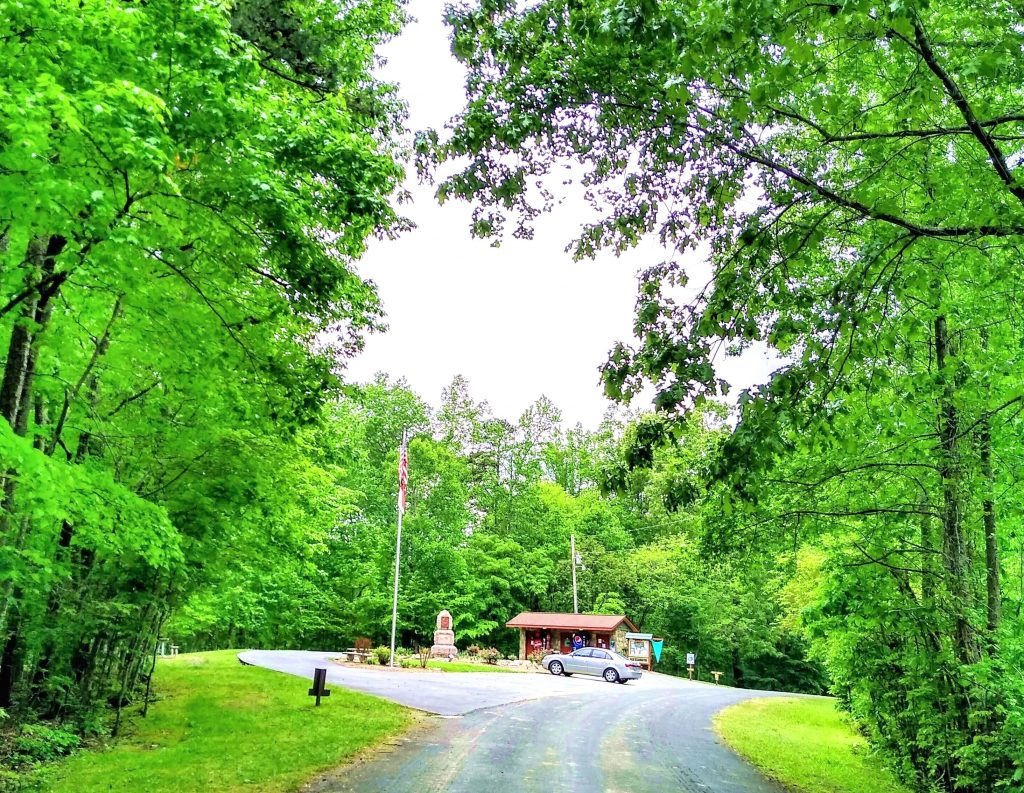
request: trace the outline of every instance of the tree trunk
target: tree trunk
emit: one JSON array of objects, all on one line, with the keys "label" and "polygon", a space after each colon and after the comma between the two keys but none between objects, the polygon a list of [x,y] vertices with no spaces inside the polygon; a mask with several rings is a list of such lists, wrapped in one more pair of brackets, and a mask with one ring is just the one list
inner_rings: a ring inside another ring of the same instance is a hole
[{"label": "tree trunk", "polygon": [[18,640],[20,631],[16,629],[10,632],[3,644],[3,650],[0,656],[0,708],[11,708],[13,704],[13,695],[21,669],[18,654]]},{"label": "tree trunk", "polygon": [[987,631],[993,635],[998,629],[1001,619],[1001,600],[999,554],[994,498],[994,476],[991,455],[991,430],[990,421],[987,417],[982,423],[980,437],[980,454],[982,474],[984,478],[983,521],[985,546],[987,605]]},{"label": "tree trunk", "polygon": [[940,313],[934,321],[936,360],[939,381],[942,387],[938,418],[941,455],[941,474],[943,497],[942,530],[942,544],[947,586],[954,618],[954,652],[960,663],[972,663],[978,660],[978,652],[973,629],[968,616],[972,600],[969,580],[970,560],[962,529],[962,471],[959,455],[959,417],[955,401],[955,367],[956,351],[951,343],[945,315]]},{"label": "tree trunk", "polygon": [[[34,293],[23,305],[21,317],[12,330],[8,348],[8,354],[0,387],[0,414],[14,428],[23,404],[32,402],[29,390],[31,385],[29,368],[32,360],[32,347],[40,312],[48,319],[50,302],[59,290],[63,280],[51,282],[46,288]],[[27,258],[30,264],[29,283],[54,274],[55,258],[64,248],[66,241],[63,237],[55,236],[47,238],[36,236],[29,242],[27,253]]]},{"label": "tree trunk", "polygon": [[[981,422],[979,435],[981,472],[983,477],[983,525],[985,540],[986,585],[987,597],[986,623],[990,650],[994,651],[996,647],[995,635],[1001,622],[1001,591],[999,551],[995,509],[995,478],[992,461],[991,417],[986,414]],[[989,349],[989,334],[987,328],[982,328],[980,336],[983,352],[987,354]]]},{"label": "tree trunk", "polygon": [[[24,377],[14,427],[16,433],[24,437],[28,435],[30,417],[33,415],[34,401],[34,387],[39,353],[44,332],[52,315],[52,292],[44,292],[36,302],[33,317],[34,326],[25,363]],[[44,275],[52,274],[53,262],[50,258],[48,265],[43,268]]]},{"label": "tree trunk", "polygon": [[[91,356],[74,387],[66,393],[61,411],[51,437],[46,445],[45,454],[52,455],[59,443],[72,404],[85,389],[89,408],[91,413],[98,400],[99,383],[96,367],[109,348],[113,325],[122,314],[123,296],[119,295],[115,301],[110,317],[102,333],[96,342]],[[56,591],[51,591],[47,611],[48,620],[55,623],[62,621],[61,608],[70,609],[72,614],[84,601],[80,583],[92,565],[92,551],[83,547],[78,566],[73,565],[70,584],[63,597],[59,597]],[[62,523],[56,550],[56,560],[58,564],[65,560],[70,564],[70,549],[75,527],[66,520]],[[92,436],[87,430],[80,433],[74,460],[74,464],[81,464],[88,455]],[[44,669],[52,664],[57,647],[54,642],[49,642],[40,655],[39,666]],[[71,667],[84,674],[80,668],[84,663],[83,654],[87,650],[80,645],[71,656]],[[75,592],[75,598],[69,598],[68,592]]]},{"label": "tree trunk", "polygon": [[34,320],[37,300],[33,299],[24,305],[21,317],[14,325],[11,331],[2,382],[0,382],[0,417],[5,418],[13,429],[16,424],[23,396],[32,339],[31,326]]},{"label": "tree trunk", "polygon": [[[33,386],[41,339],[52,312],[52,300],[59,290],[63,280],[55,280],[28,300],[23,307],[22,314],[11,333],[8,356],[0,389],[0,414],[18,435],[27,436],[33,401]],[[13,548],[15,554],[20,553],[30,526],[27,518],[15,519],[14,501],[16,490],[15,478],[6,469],[3,473],[3,508],[0,512],[0,542]],[[64,237],[33,237],[28,246],[28,258],[31,265],[30,278],[47,277],[54,273],[56,256],[62,251],[66,243]],[[0,590],[0,640],[6,641],[7,621],[14,593],[14,576],[8,576]],[[0,699],[10,696],[10,692],[2,692],[3,685],[0,681]],[[16,520],[17,530],[12,536],[11,525]]]},{"label": "tree trunk", "polygon": [[920,566],[921,570],[920,582],[921,602],[923,607],[930,609],[934,603],[934,598],[936,567],[933,560],[935,545],[932,515],[925,514],[929,506],[928,500],[923,500],[921,508],[922,512],[920,530],[920,544],[922,549]]},{"label": "tree trunk", "polygon": [[152,687],[152,681],[155,670],[159,645],[159,638],[162,632],[165,619],[166,619],[166,612],[160,610],[158,619],[154,636],[152,658],[149,672],[146,681],[146,687],[142,711],[142,718],[148,717],[148,707],[151,701]]},{"label": "tree trunk", "polygon": [[48,415],[47,406],[41,394],[35,393],[34,422],[36,430],[34,440],[34,447],[40,451],[44,451],[46,440],[42,431],[48,423]]}]

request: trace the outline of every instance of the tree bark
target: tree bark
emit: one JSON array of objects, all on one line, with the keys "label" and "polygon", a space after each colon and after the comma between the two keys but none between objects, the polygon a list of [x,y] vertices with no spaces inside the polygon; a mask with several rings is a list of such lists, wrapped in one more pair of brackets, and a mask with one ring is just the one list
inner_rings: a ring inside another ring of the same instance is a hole
[{"label": "tree bark", "polygon": [[[989,636],[990,650],[994,651],[996,647],[995,634],[998,630],[1001,620],[1001,582],[998,539],[995,508],[995,478],[992,460],[992,450],[991,417],[986,414],[981,422],[979,435],[981,472],[983,477],[983,525],[985,540],[986,588],[987,598],[986,625]],[[983,352],[987,354],[989,349],[989,335],[987,327],[981,329],[981,341]]]},{"label": "tree bark", "polygon": [[[20,398],[14,425],[15,432],[23,437],[28,435],[30,417],[33,415],[34,401],[34,386],[40,349],[44,332],[48,326],[52,313],[52,302],[55,292],[43,292],[36,303],[33,318],[34,326],[28,349]],[[53,260],[50,258],[48,265],[49,270],[53,269]],[[44,272],[48,269],[45,265]]]},{"label": "tree bark", "polygon": [[34,402],[34,422],[36,431],[33,443],[35,448],[40,451],[44,451],[45,447],[45,438],[42,429],[48,424],[48,415],[47,406],[41,394],[36,392]]},{"label": "tree bark", "polygon": [[[12,330],[8,347],[8,354],[0,387],[0,414],[14,428],[24,402],[31,404],[29,367],[32,361],[32,348],[41,311],[48,319],[50,302],[60,289],[62,281],[57,281],[33,293],[23,307],[21,317]],[[47,238],[36,236],[28,244],[27,257],[32,269],[27,280],[36,281],[41,275],[48,278],[53,275],[56,259],[67,243],[63,237],[55,236]]]},{"label": "tree bark", "polygon": [[946,315],[940,313],[934,319],[934,330],[937,371],[941,390],[938,420],[941,456],[940,473],[943,493],[942,542],[946,579],[954,621],[954,653],[961,663],[972,663],[978,660],[978,651],[973,628],[968,616],[972,599],[969,581],[970,559],[962,528],[962,469],[959,457],[959,416],[955,401],[955,364],[956,354],[948,331]]},{"label": "tree bark", "polygon": [[151,700],[152,684],[152,680],[155,670],[157,656],[159,645],[159,638],[163,629],[164,622],[166,618],[166,612],[160,610],[158,619],[154,635],[152,659],[149,672],[146,678],[146,687],[142,711],[142,718],[148,717],[148,707]]},{"label": "tree bark", "polygon": [[990,421],[987,417],[982,424],[980,436],[980,454],[982,474],[984,478],[983,521],[985,544],[987,606],[987,631],[993,635],[998,629],[1001,621],[1001,588],[999,558],[999,548],[996,521],[994,493],[994,475],[991,454],[991,428]]},{"label": "tree bark", "polygon": [[[3,379],[0,383],[0,414],[18,435],[27,436],[33,401],[33,386],[41,339],[52,312],[52,300],[59,291],[62,281],[57,280],[38,292],[24,305],[21,317],[12,330]],[[15,553],[21,552],[30,525],[27,518],[17,519],[13,517],[16,481],[9,471],[2,470],[3,508],[0,512],[0,542],[13,548]],[[55,268],[55,260],[66,244],[66,240],[58,235],[46,238],[36,236],[28,244],[28,259],[31,265],[31,278],[52,276]],[[14,576],[8,576],[0,590],[0,640],[16,642],[16,636],[7,637],[7,622],[14,595]],[[4,685],[0,680],[0,699],[10,699],[11,691],[3,691]],[[12,522],[16,522],[17,531],[11,535]]]},{"label": "tree bark", "polygon": [[21,317],[11,330],[2,382],[0,382],[0,417],[5,418],[13,429],[17,421],[23,394],[32,341],[31,326],[34,320],[37,298],[25,304]]},{"label": "tree bark", "polygon": [[13,704],[13,695],[21,670],[18,655],[18,642],[20,631],[15,628],[6,638],[3,642],[3,649],[0,658],[0,707],[11,708]]}]

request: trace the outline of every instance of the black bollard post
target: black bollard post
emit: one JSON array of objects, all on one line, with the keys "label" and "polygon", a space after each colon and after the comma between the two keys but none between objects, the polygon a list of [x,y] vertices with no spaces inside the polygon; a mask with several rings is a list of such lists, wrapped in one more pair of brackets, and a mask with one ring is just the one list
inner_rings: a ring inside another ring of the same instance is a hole
[{"label": "black bollard post", "polygon": [[314,674],[313,683],[313,687],[308,690],[308,695],[316,697],[315,706],[320,706],[321,697],[326,697],[330,696],[330,691],[326,689],[326,668],[316,668]]}]

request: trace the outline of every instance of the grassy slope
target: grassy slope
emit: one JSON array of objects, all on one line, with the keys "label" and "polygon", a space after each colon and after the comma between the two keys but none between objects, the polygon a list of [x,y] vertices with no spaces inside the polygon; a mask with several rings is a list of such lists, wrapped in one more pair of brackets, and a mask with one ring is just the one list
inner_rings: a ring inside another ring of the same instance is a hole
[{"label": "grassy slope", "polygon": [[84,752],[59,765],[55,779],[45,789],[58,793],[164,790],[186,793],[213,791],[220,793],[275,793],[294,790],[317,773],[336,767],[361,749],[373,745],[411,725],[413,716],[405,708],[374,697],[336,688],[318,709],[307,694],[310,681],[238,663],[234,650],[186,655],[160,661],[154,683],[160,700],[151,706],[148,718],[136,720],[127,737],[103,752]]},{"label": "grassy slope", "polygon": [[866,744],[841,717],[831,699],[798,699],[764,698],[743,701],[722,711],[715,719],[716,730],[731,747],[767,774],[793,790],[805,793],[907,793],[907,789],[902,786],[868,753]]},{"label": "grassy slope", "polygon": [[[524,673],[529,670],[521,668],[513,668],[468,661],[456,661],[452,662],[441,660],[429,660],[427,669],[434,669],[446,672],[457,673],[473,673],[486,672],[509,673]],[[422,671],[419,661],[406,658],[402,662],[402,668],[417,671]],[[368,669],[374,669],[379,667],[369,666]]]},{"label": "grassy slope", "polygon": [[476,672],[486,672],[513,673],[520,670],[512,668],[486,664],[466,662],[431,661],[427,663],[429,667],[439,669],[446,672],[465,672],[469,673]]}]

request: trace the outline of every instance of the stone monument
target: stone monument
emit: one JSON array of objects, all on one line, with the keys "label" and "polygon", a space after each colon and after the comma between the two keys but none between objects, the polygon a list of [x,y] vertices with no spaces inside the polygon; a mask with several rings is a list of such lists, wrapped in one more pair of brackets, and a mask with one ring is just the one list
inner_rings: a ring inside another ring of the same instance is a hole
[{"label": "stone monument", "polygon": [[434,636],[434,643],[431,648],[431,657],[448,657],[456,655],[458,651],[455,645],[455,635],[452,629],[452,616],[447,610],[443,610],[438,614]]}]

